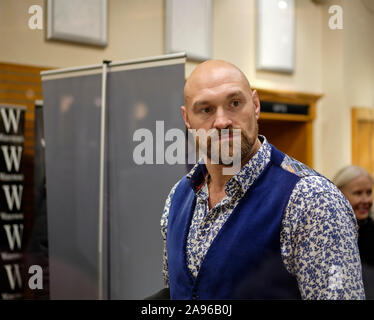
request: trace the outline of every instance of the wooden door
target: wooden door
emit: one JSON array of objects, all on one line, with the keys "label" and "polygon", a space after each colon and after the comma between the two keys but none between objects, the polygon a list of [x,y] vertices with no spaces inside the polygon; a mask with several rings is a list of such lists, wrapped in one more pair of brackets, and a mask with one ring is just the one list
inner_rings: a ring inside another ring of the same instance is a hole
[{"label": "wooden door", "polygon": [[261,112],[259,122],[259,133],[265,135],[268,141],[278,149],[299,161],[313,168],[313,124],[316,114],[316,104],[321,95],[312,94],[306,93],[269,90],[255,88],[260,96],[260,102],[268,102],[280,104],[292,104],[296,106],[307,106],[307,114],[298,114],[274,112]]},{"label": "wooden door", "polygon": [[312,137],[308,135],[307,124],[303,122],[271,120],[266,120],[260,119],[259,124],[259,133],[265,136],[271,144],[272,144],[278,149],[299,161],[309,166],[313,166],[312,160],[312,156],[308,157],[308,145],[312,145],[311,139]]},{"label": "wooden door", "polygon": [[370,174],[374,176],[374,109],[370,108],[352,108],[351,112],[352,120],[352,164],[360,166],[365,168]]}]

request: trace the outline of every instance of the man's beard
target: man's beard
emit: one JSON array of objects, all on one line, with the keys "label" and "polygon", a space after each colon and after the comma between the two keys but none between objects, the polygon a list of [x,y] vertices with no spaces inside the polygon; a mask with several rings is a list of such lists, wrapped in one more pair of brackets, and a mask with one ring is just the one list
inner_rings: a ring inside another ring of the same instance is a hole
[{"label": "man's beard", "polygon": [[[238,160],[242,165],[249,160],[250,155],[258,135],[258,125],[255,121],[255,133],[253,137],[250,137],[248,133],[244,130],[240,128],[240,153],[233,154],[235,150],[234,143],[238,143],[234,140],[238,139],[238,129],[230,127],[226,130],[227,132],[223,133],[222,130],[216,129],[216,135],[214,140],[212,142],[212,136],[208,134],[207,140],[206,151],[204,145],[205,144],[201,145],[201,150],[206,157],[214,164],[219,164],[225,166],[232,166],[235,160],[234,159]],[[229,152],[225,152],[225,158],[222,157],[222,145],[226,143],[226,148],[229,148]],[[228,136],[233,137],[232,140],[227,139],[227,140],[220,141],[220,137],[224,137]],[[198,137],[196,143],[197,151],[199,151],[200,146]],[[212,159],[216,159],[219,161],[212,161]],[[241,159],[237,159],[238,156]]]}]

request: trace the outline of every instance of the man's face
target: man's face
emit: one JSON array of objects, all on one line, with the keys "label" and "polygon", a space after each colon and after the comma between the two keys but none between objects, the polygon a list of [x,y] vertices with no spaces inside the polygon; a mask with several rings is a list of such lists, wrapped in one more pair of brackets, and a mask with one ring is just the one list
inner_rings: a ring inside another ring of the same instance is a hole
[{"label": "man's face", "polygon": [[[214,144],[221,147],[222,143],[230,143],[230,153],[232,153],[232,146],[236,139],[241,139],[241,158],[244,162],[251,155],[254,144],[257,138],[258,130],[257,120],[259,119],[260,107],[258,96],[256,92],[251,92],[249,85],[244,76],[236,69],[229,65],[220,65],[215,68],[213,67],[203,68],[196,73],[191,75],[185,89],[185,106],[182,107],[182,112],[187,128],[192,129],[202,129],[208,132],[214,130],[218,131],[219,139],[219,143]],[[222,138],[228,138],[227,140],[221,139],[221,129],[230,129],[230,134]],[[241,136],[233,136],[232,129],[241,129]],[[207,153],[210,159],[210,154],[211,140],[208,140]],[[212,150],[214,153],[214,146]]]}]

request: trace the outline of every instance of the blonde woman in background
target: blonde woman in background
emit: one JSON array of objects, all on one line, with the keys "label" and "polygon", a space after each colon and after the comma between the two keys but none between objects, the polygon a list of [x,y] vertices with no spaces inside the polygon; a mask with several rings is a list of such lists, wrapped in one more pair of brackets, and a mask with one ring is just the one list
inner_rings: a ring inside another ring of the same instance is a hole
[{"label": "blonde woman in background", "polygon": [[367,299],[374,299],[374,222],[370,214],[373,203],[373,196],[372,192],[373,186],[373,179],[365,169],[357,166],[350,165],[340,170],[336,175],[333,180],[335,184],[343,193],[350,203],[354,211],[359,226],[358,233],[358,243],[362,265],[363,279]]}]

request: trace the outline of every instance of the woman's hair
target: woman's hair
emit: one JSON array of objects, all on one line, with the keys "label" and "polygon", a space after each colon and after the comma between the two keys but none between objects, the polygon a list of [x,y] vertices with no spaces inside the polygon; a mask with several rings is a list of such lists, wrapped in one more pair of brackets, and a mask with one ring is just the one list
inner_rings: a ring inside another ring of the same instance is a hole
[{"label": "woman's hair", "polygon": [[353,165],[349,165],[339,170],[333,179],[332,182],[340,189],[343,187],[348,183],[354,179],[358,177],[363,175],[368,177],[373,184],[373,179],[367,171],[367,170],[361,167]]}]

